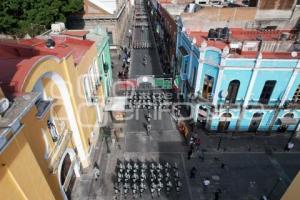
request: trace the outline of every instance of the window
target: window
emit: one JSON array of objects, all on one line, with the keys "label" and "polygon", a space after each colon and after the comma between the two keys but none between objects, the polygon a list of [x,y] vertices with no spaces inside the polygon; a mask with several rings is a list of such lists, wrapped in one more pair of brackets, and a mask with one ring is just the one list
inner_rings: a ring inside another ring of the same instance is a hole
[{"label": "window", "polygon": [[107,34],[109,38],[109,44],[113,44],[113,36],[112,32],[108,31],[110,32],[107,32]]},{"label": "window", "polygon": [[298,87],[295,92],[293,98],[293,102],[298,103],[300,103],[300,85],[298,85]]},{"label": "window", "polygon": [[101,79],[99,70],[98,65],[97,59],[94,59],[94,60],[90,68],[89,69],[87,74],[83,76],[83,82],[85,95],[88,102],[94,102],[94,97],[97,93],[97,89],[100,84]]},{"label": "window", "polygon": [[193,72],[192,79],[193,77],[192,82],[192,86],[195,87],[195,84],[197,76],[197,72],[196,68],[193,68]]},{"label": "window", "polygon": [[207,98],[211,97],[212,91],[214,80],[215,79],[211,76],[207,75],[205,75],[203,88],[202,95],[204,98],[209,99]]},{"label": "window", "polygon": [[185,62],[184,69],[184,73],[187,73],[188,63],[189,62]]},{"label": "window", "polygon": [[85,75],[83,78],[84,90],[86,98],[87,101],[90,102],[92,101],[92,92],[89,79],[88,75]]},{"label": "window", "polygon": [[235,103],[239,88],[240,84],[240,81],[238,80],[234,80],[230,82],[228,89],[228,94],[226,98],[227,101],[229,101],[229,103]]},{"label": "window", "polygon": [[273,91],[276,84],[276,81],[272,80],[268,81],[266,81],[260,97],[259,99],[259,103],[266,104],[268,103],[271,97]]},{"label": "window", "polygon": [[58,136],[57,130],[55,124],[54,124],[52,119],[48,119],[47,122],[47,126],[51,135],[53,142],[56,142],[59,138],[59,134]]}]

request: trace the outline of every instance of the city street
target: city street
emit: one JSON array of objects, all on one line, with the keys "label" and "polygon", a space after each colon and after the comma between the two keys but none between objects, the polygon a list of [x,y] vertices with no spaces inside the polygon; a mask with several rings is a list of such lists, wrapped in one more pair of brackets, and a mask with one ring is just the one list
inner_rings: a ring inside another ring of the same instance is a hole
[{"label": "city street", "polygon": [[[151,110],[152,119],[151,123],[152,127],[148,136],[146,132],[146,111],[139,109],[133,112],[133,117],[125,123],[123,128],[124,134],[115,140],[109,140],[106,145],[105,139],[99,140],[93,157],[100,167],[100,178],[95,180],[93,172],[93,166],[82,174],[76,182],[72,197],[79,200],[92,200],[133,199],[132,190],[125,197],[123,187],[117,195],[114,190],[114,185],[117,181],[116,168],[118,162],[144,162],[148,163],[155,162],[177,164],[182,188],[177,196],[174,187],[168,197],[164,188],[159,198],[156,193],[153,199],[170,200],[178,199],[185,200],[258,200],[265,194],[272,200],[279,200],[297,173],[300,167],[300,148],[298,139],[294,139],[296,145],[292,152],[284,152],[283,148],[289,138],[285,136],[265,137],[235,137],[225,136],[219,137],[207,135],[203,130],[197,129],[193,131],[202,140],[199,150],[194,152],[189,160],[188,157],[189,146],[177,129],[177,125],[172,115],[168,112],[157,113]],[[131,61],[129,71],[129,78],[135,78],[140,75],[162,75],[162,70],[149,20],[149,27],[133,27],[132,44],[146,42],[152,48],[131,48]],[[140,12],[141,16],[147,16],[142,1],[135,8],[135,14]],[[152,198],[148,188],[138,199],[151,200]],[[197,170],[194,178],[190,179],[190,171],[194,166]],[[137,19],[136,14],[132,24],[148,21],[144,19]],[[211,182],[207,187],[203,187],[203,182],[206,178]],[[146,57],[147,64],[143,65],[143,57]],[[115,72],[119,67],[115,63]]]}]

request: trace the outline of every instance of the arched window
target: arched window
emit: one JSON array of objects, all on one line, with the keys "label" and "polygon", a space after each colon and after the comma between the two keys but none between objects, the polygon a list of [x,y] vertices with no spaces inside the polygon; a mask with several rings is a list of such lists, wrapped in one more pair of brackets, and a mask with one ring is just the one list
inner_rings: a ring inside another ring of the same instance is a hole
[{"label": "arched window", "polygon": [[230,82],[228,89],[228,94],[226,98],[227,101],[229,101],[229,103],[235,103],[239,88],[240,84],[240,81],[238,80],[234,80]]},{"label": "arched window", "polygon": [[275,85],[276,85],[276,81],[274,80],[268,80],[270,81],[266,81],[262,91],[261,95],[259,99],[259,103],[266,104],[268,104],[274,89]]}]

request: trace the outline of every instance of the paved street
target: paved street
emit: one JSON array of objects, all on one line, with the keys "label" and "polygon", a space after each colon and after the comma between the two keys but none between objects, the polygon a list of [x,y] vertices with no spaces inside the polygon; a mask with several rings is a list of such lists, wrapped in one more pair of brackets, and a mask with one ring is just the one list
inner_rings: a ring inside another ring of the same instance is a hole
[{"label": "paved street", "polygon": [[[289,137],[280,135],[271,137],[261,136],[255,136],[233,137],[224,135],[220,137],[208,135],[200,129],[196,129],[195,132],[201,140],[200,149],[193,154],[189,161],[187,154],[189,148],[182,135],[177,131],[175,119],[167,112],[157,114],[150,110],[153,117],[151,121],[152,127],[150,134],[146,135],[146,111],[138,109],[132,113],[132,118],[126,122],[123,128],[124,135],[116,140],[109,140],[107,146],[104,139],[100,138],[92,160],[100,165],[101,177],[95,181],[93,174],[93,165],[83,173],[81,177],[77,179],[73,193],[73,199],[84,200],[100,200],[125,199],[124,193],[121,188],[121,194],[115,195],[113,185],[116,181],[116,165],[118,161],[127,162],[168,162],[172,164],[177,163],[181,180],[183,184],[182,191],[178,197],[173,189],[168,197],[164,191],[159,198],[155,195],[154,199],[168,200],[214,200],[216,191],[221,190],[219,200],[259,200],[262,195],[269,195],[271,200],[278,200],[282,195],[300,168],[300,143],[298,139],[294,139],[295,147],[292,152],[284,152],[283,149]],[[159,61],[159,56],[155,47],[152,30],[145,28],[142,32],[140,28],[135,28],[133,35],[133,42],[145,41],[151,44],[152,48],[143,48],[131,49],[132,55],[129,77],[133,78],[139,75],[163,75]],[[137,198],[146,200],[152,199],[148,189],[142,196]],[[195,179],[190,179],[190,170],[195,166],[197,170]],[[205,178],[209,179],[210,183],[205,191],[202,183]],[[114,62],[114,69],[115,73],[120,67],[118,61]],[[270,192],[280,176],[283,180]],[[144,54],[148,61],[146,67],[142,64]],[[144,9],[139,5],[135,5],[141,14]],[[133,199],[131,189],[126,199]],[[112,60],[118,60],[116,56]]]},{"label": "paved street", "polygon": [[[162,75],[162,69],[160,65],[158,53],[156,48],[155,47],[155,42],[152,30],[150,25],[151,25],[149,21],[145,19],[139,19],[146,15],[146,12],[142,5],[143,4],[139,4],[137,5],[136,6],[136,14],[139,13],[138,17],[134,19],[133,26],[134,24],[145,23],[149,23],[149,27],[134,26],[133,31],[133,43],[142,44],[150,44],[148,45],[152,48],[136,48],[132,49],[132,61],[130,69],[130,77],[134,78],[138,75]],[[147,65],[143,65],[143,58],[145,57],[147,61]]]}]

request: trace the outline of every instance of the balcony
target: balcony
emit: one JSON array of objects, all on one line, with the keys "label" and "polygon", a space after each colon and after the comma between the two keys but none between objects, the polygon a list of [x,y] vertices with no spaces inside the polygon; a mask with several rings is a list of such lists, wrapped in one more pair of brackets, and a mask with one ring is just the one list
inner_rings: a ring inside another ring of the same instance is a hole
[{"label": "balcony", "polygon": [[[268,104],[263,104],[258,101],[252,100],[251,99],[248,103],[247,109],[273,109],[278,108],[280,101],[269,101]],[[226,100],[219,100],[218,103],[218,109],[226,108],[235,109],[240,108],[243,106],[244,102],[243,98],[242,100],[237,100],[233,103]]]},{"label": "balcony", "polygon": [[283,106],[284,108],[289,109],[300,109],[300,102],[294,101],[292,100],[288,100],[287,102],[286,100]]},{"label": "balcony", "polygon": [[72,137],[72,133],[70,130],[66,129],[65,129],[62,134],[59,138],[53,150],[52,151],[49,156],[49,168],[50,172],[55,173],[59,164],[60,161]]}]

